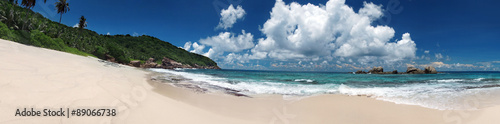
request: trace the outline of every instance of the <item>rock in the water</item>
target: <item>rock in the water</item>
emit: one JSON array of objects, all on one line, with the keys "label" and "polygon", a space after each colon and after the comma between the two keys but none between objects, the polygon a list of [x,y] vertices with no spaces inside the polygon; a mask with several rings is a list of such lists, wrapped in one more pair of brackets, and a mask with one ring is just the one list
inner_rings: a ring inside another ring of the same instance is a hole
[{"label": "rock in the water", "polygon": [[365,74],[367,73],[361,70],[359,70],[354,73],[356,74]]},{"label": "rock in the water", "polygon": [[424,74],[426,73],[422,70],[420,69],[416,69],[418,70],[413,73],[416,74]]},{"label": "rock in the water", "polygon": [[406,73],[409,74],[424,74],[426,73],[422,70],[414,67],[408,67]]},{"label": "rock in the water", "polygon": [[413,67],[407,67],[407,69],[406,73],[408,73],[412,72],[417,71],[417,68]]},{"label": "rock in the water", "polygon": [[130,61],[130,65],[136,67],[140,67],[141,62],[138,60],[132,60],[134,61]]},{"label": "rock in the water", "polygon": [[383,67],[374,67],[373,69],[368,72],[371,72],[373,74],[383,73]]},{"label": "rock in the water", "polygon": [[365,72],[361,70],[359,70],[355,72],[351,72],[351,73],[360,74],[437,74],[437,72],[435,68],[431,66],[427,67],[423,70],[413,67],[408,67],[406,72],[399,72],[396,70],[385,72],[383,72],[383,68],[381,67],[375,67],[369,71],[367,72]]},{"label": "rock in the water", "polygon": [[436,69],[432,66],[429,66],[425,68],[424,72],[427,74],[437,74],[437,73]]}]

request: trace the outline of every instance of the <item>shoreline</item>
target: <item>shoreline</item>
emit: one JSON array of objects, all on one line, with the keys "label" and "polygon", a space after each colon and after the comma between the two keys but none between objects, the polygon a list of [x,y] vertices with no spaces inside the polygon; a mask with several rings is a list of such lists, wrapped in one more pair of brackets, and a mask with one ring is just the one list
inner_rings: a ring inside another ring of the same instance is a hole
[{"label": "shoreline", "polygon": [[[168,97],[173,98],[180,93],[182,97],[176,97],[177,100],[226,116],[240,117],[245,116],[243,119],[260,120],[262,124],[267,118],[258,118],[254,116],[239,115],[234,111],[253,113],[260,115],[283,117],[287,115],[278,115],[288,113],[290,117],[287,122],[294,123],[377,123],[390,123],[413,123],[417,124],[424,123],[474,123],[487,124],[500,119],[495,119],[491,116],[496,114],[495,110],[500,110],[500,106],[490,106],[482,108],[478,110],[442,110],[427,108],[417,105],[398,104],[390,101],[379,100],[374,97],[337,94],[324,94],[308,96],[294,96],[286,97],[285,95],[271,94],[265,94],[251,95],[251,97],[239,97],[222,92],[209,92],[205,93],[193,92],[192,89],[184,87],[178,87],[171,84],[148,80],[149,84],[157,88],[156,92]],[[220,111],[221,106],[229,111]],[[470,102],[479,102],[472,98]],[[264,111],[256,109],[257,108],[265,108]],[[154,73],[148,76],[153,78]],[[352,116],[343,115],[346,113]],[[218,101],[213,104],[214,100]],[[241,107],[250,107],[250,109],[246,108]],[[357,120],[353,118],[362,119]]]},{"label": "shoreline", "polygon": [[[0,86],[0,123],[180,123],[195,124],[199,123],[230,124],[254,124],[287,123],[292,124],[311,123],[346,123],[355,124],[362,123],[385,124],[416,123],[457,123],[486,124],[500,122],[500,106],[489,107],[473,111],[447,110],[437,110],[411,105],[397,104],[365,97],[330,94],[296,98],[285,98],[281,95],[256,95],[251,98],[234,96],[220,93],[197,93],[185,89],[162,84],[150,81],[150,77],[153,73],[133,67],[110,64],[91,57],[85,57],[53,50],[24,45],[10,41],[0,40],[0,57],[5,58],[4,63],[0,64],[0,75],[2,79]],[[111,117],[24,117],[14,116],[16,109],[25,107],[41,109],[46,108],[108,108],[117,110],[117,116]]]},{"label": "shoreline", "polygon": [[[314,84],[315,79],[309,79],[308,77],[292,78],[288,78],[282,81],[292,81],[301,83],[297,85],[278,87],[270,87],[268,85],[275,86],[271,84],[263,84],[253,81],[244,81],[238,78],[212,76],[226,73],[225,71],[221,72],[203,71],[175,71],[167,69],[146,69],[149,71],[161,73],[162,75],[152,77],[152,79],[162,82],[170,81],[168,84],[178,87],[183,88],[197,92],[221,92],[235,96],[252,97],[257,94],[275,94],[282,95],[286,97],[308,97],[313,95],[330,94],[335,94],[351,96],[363,96],[370,97],[374,99],[398,104],[413,105],[440,110],[476,110],[492,106],[500,105],[500,100],[496,100],[500,95],[500,90],[494,84],[477,86],[458,86],[453,88],[445,87],[455,83],[448,82],[455,82],[466,83],[469,81],[476,82],[483,81],[495,81],[498,79],[482,78],[460,79],[450,78],[450,75],[446,78],[427,78],[424,82],[428,81],[440,84],[449,84],[445,86],[439,85],[429,85],[426,83],[412,83],[412,85],[391,88],[377,87],[357,87],[352,85],[335,83],[333,85],[314,85],[316,87],[309,87],[313,85],[300,85],[301,84]],[[480,106],[472,106],[463,103],[471,99],[478,99],[481,104]],[[344,77],[351,78],[348,76],[334,76],[333,79],[340,79],[336,77]],[[233,74],[238,72],[229,72]],[[321,81],[330,81],[328,80],[320,80]],[[266,80],[261,81],[266,83]],[[319,86],[320,90],[317,89]],[[448,91],[453,90],[453,92]]]},{"label": "shoreline", "polygon": [[[200,93],[194,92],[187,88],[178,87],[168,84],[152,81],[148,81],[152,86],[156,88],[154,91],[166,97],[173,98],[177,100],[224,116],[248,120],[256,120],[260,123],[284,122],[295,123],[371,123],[379,124],[391,123],[410,123],[414,124],[427,123],[474,122],[481,114],[483,110],[441,110],[426,108],[416,105],[397,104],[392,102],[384,101],[364,96],[352,96],[337,94],[324,94],[311,96],[286,98],[282,95],[272,94],[266,94],[254,95],[250,98],[246,97],[238,97],[221,92],[209,93]],[[458,114],[468,114],[464,118]],[[280,117],[288,118],[289,119],[279,120]],[[491,107],[491,109],[499,109],[498,105],[497,107]],[[486,110],[490,109],[490,107],[483,109]],[[488,121],[479,121],[485,123]]]}]

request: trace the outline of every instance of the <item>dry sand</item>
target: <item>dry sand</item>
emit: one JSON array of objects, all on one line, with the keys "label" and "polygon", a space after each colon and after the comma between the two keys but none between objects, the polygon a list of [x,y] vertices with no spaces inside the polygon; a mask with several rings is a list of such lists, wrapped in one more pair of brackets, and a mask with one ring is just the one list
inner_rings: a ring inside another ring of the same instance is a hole
[{"label": "dry sand", "polygon": [[[62,52],[24,45],[4,40],[0,40],[0,106],[0,123],[103,123],[157,123],[180,124],[307,124],[362,124],[366,123],[375,124],[438,124],[443,123],[456,124],[463,123],[486,124],[500,124],[500,106],[471,111],[434,110],[417,106],[403,105],[373,99],[361,96],[327,95],[322,95],[303,98],[289,98],[278,95],[263,95],[252,98],[229,96],[231,95],[213,93],[207,94],[196,93],[189,90],[155,82],[149,80],[152,73],[144,70],[131,67],[101,62],[96,58],[80,56]],[[81,108],[90,109],[117,109],[117,116],[111,117],[79,117],[75,116],[65,117],[23,117],[15,116],[16,109],[33,108],[40,110],[47,108],[52,109],[64,108],[75,109]],[[474,99],[468,102],[474,103]]]}]

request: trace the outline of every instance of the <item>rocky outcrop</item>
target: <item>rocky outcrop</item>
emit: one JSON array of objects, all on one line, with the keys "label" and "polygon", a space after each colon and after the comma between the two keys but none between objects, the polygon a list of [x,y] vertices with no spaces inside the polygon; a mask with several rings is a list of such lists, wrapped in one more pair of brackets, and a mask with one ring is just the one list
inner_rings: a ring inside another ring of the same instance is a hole
[{"label": "rocky outcrop", "polygon": [[426,73],[422,70],[414,67],[408,67],[406,73],[409,74],[424,74]]},{"label": "rocky outcrop", "polygon": [[363,70],[359,70],[354,73],[356,74],[366,74],[368,72],[361,71]]},{"label": "rocky outcrop", "polygon": [[106,53],[105,58],[107,61],[116,63],[115,58],[111,56],[108,54],[107,55]]},{"label": "rocky outcrop", "polygon": [[134,61],[130,61],[129,65],[132,66],[136,67],[140,67],[141,63],[139,60],[132,60]]},{"label": "rocky outcrop", "polygon": [[418,68],[412,67],[407,67],[407,69],[406,73],[413,72],[413,71],[417,71]]},{"label": "rocky outcrop", "polygon": [[375,67],[370,70],[371,71],[366,72],[359,70],[355,72],[352,73],[357,74],[436,74],[438,73],[434,67],[430,66],[429,66],[424,69],[426,70],[422,70],[414,67],[408,67],[406,72],[399,72],[396,70],[391,71],[393,72],[385,72],[383,71],[383,67]]},{"label": "rocky outcrop", "polygon": [[376,74],[384,73],[383,68],[384,67],[375,67],[369,71],[369,73]]},{"label": "rocky outcrop", "polygon": [[433,67],[431,66],[429,66],[425,68],[424,72],[427,74],[437,74],[437,70]]},{"label": "rocky outcrop", "polygon": [[220,69],[217,65],[213,66],[200,66],[196,64],[195,63],[194,68],[207,69]]},{"label": "rocky outcrop", "polygon": [[168,58],[164,57],[162,60],[162,64],[163,68],[168,69],[180,68],[182,65],[182,63],[177,62]]},{"label": "rocky outcrop", "polygon": [[154,58],[150,58],[142,65],[140,66],[143,68],[156,68],[158,66],[159,67],[157,63],[156,63]]},{"label": "rocky outcrop", "polygon": [[143,64],[140,63],[140,61],[136,60],[130,62],[128,65],[136,67],[147,68],[162,68],[166,69],[185,68],[189,68],[208,69],[220,69],[217,65],[213,66],[200,66],[196,64],[194,66],[187,64],[183,64],[166,57],[165,56],[162,60],[161,64],[156,63],[154,58],[150,58]]},{"label": "rocky outcrop", "polygon": [[168,69],[183,68],[193,68],[187,65],[184,65],[181,63],[175,61],[168,58],[164,57],[162,60],[161,68]]}]

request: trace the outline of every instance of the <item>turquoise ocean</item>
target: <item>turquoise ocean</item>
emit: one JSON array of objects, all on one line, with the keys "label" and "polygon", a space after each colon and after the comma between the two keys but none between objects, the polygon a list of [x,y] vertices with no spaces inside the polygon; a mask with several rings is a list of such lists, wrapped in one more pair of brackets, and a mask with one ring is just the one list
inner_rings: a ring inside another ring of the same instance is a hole
[{"label": "turquoise ocean", "polygon": [[298,72],[276,71],[227,70],[191,69],[178,69],[174,70],[160,69],[148,69],[163,74],[164,80],[171,80],[172,77],[182,77],[187,82],[206,89],[215,90],[225,90],[238,91],[238,93],[250,96],[261,94],[278,94],[290,97],[305,97],[324,94],[336,94],[360,96],[368,96],[380,100],[392,102],[399,104],[415,105],[442,110],[470,110],[483,108],[495,105],[500,105],[500,72],[445,72],[437,74],[355,74],[344,72]]}]

